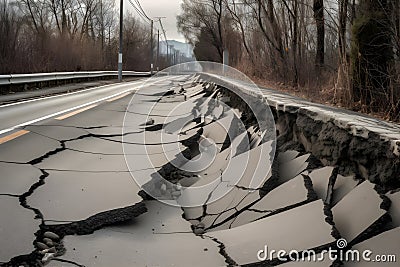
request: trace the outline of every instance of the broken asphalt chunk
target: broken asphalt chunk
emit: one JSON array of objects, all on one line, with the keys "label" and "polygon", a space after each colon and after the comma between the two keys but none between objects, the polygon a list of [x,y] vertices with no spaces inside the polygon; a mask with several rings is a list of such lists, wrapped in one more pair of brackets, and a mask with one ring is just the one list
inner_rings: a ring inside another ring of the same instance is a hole
[{"label": "broken asphalt chunk", "polygon": [[20,255],[28,254],[35,250],[33,246],[33,242],[35,238],[34,234],[39,228],[41,221],[34,219],[35,215],[31,210],[23,208],[20,204],[18,198],[4,196],[0,196],[0,209],[3,213],[0,217],[0,262],[7,262],[14,257]]},{"label": "broken asphalt chunk", "polygon": [[331,235],[332,226],[325,222],[324,205],[322,201],[318,200],[297,208],[241,226],[231,229],[206,233],[209,237],[215,238],[224,245],[226,253],[238,264],[240,265],[258,262],[257,256],[257,252],[266,246],[277,251],[282,250],[288,251],[295,250],[300,251],[308,249],[315,248],[332,243],[335,239]]},{"label": "broken asphalt chunk", "polygon": [[0,194],[21,195],[28,191],[32,184],[36,183],[39,180],[43,173],[38,169],[28,164],[0,163],[0,171],[2,178],[0,181]]},{"label": "broken asphalt chunk", "polygon": [[398,226],[397,228],[384,232],[380,234],[353,246],[350,250],[359,251],[359,260],[350,258],[349,260],[345,262],[345,267],[365,267],[372,266],[370,267],[381,266],[398,266],[398,261],[400,257],[399,241],[400,239],[400,229]]},{"label": "broken asphalt chunk", "polygon": [[374,190],[374,184],[368,181],[365,181],[349,193],[331,209],[335,225],[341,236],[346,239],[349,243],[364,232],[369,227],[375,223],[375,222],[388,212],[380,207],[383,201],[379,194]]},{"label": "broken asphalt chunk", "polygon": [[32,196],[28,199],[28,204],[39,208],[43,214],[46,220],[67,221],[78,221],[101,212],[131,205],[141,202],[142,200],[138,193],[140,189],[132,179],[128,172],[119,174],[110,179],[110,173],[102,173],[66,172],[50,171],[45,184],[36,190]]},{"label": "broken asphalt chunk", "polygon": [[400,191],[396,191],[398,192],[390,193],[386,194],[386,195],[391,201],[391,205],[389,211],[392,221],[393,226],[398,227],[400,227]]},{"label": "broken asphalt chunk", "polygon": [[193,234],[190,223],[182,218],[182,211],[180,208],[171,206],[155,201],[147,201],[148,212],[127,223],[108,227],[101,230],[97,231],[92,235],[86,236],[68,236],[64,238],[64,242],[66,249],[66,254],[62,257],[87,266],[113,266],[117,265],[126,266],[225,266],[224,258],[218,253],[219,249],[217,245],[210,240],[202,238]]}]

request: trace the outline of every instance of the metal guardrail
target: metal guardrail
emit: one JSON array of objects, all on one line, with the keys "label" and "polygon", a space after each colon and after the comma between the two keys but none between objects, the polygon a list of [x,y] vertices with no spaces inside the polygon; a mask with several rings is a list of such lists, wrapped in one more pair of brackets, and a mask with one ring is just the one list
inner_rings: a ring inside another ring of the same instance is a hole
[{"label": "metal guardrail", "polygon": [[[60,81],[66,80],[77,79],[95,78],[113,76],[118,76],[118,71],[91,71],[89,72],[69,72],[47,73],[23,74],[0,75],[0,86],[15,85],[43,82]],[[141,77],[150,76],[150,72],[142,72],[128,71],[124,71],[123,76]]]}]

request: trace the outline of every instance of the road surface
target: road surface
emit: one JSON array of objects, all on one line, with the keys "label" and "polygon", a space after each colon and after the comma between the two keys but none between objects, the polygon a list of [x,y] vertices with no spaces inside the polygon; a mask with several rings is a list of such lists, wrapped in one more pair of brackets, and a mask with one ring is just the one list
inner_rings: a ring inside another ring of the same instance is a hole
[{"label": "road surface", "polygon": [[[156,78],[139,90],[142,81],[103,86],[78,92],[0,106],[0,208],[0,262],[7,266],[138,266],[212,266],[241,265],[258,266],[259,262],[295,266],[330,266],[335,261],[327,257],[315,262],[296,263],[286,255],[282,259],[274,254],[268,254],[265,248],[285,251],[314,249],[317,255],[344,242],[360,250],[370,248],[375,254],[398,255],[400,194],[395,192],[385,194],[376,190],[371,182],[356,180],[354,176],[342,176],[334,166],[325,166],[299,145],[286,146],[279,143],[274,157],[275,141],[265,139],[267,130],[255,126],[246,110],[236,105],[232,95],[228,101],[232,106],[227,108],[218,102],[224,96],[216,85],[187,76],[169,76]],[[346,266],[377,266],[348,261],[340,263]],[[260,186],[251,186],[255,177],[261,179]],[[193,110],[202,111],[208,116],[201,116]],[[188,123],[180,124],[180,119],[189,119]],[[383,266],[396,266],[394,262]]]}]

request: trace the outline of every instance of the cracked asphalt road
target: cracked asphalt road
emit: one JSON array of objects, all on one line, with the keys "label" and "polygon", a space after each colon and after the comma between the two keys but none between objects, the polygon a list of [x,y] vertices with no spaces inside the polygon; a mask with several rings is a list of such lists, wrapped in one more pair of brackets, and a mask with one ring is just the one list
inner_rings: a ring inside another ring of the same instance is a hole
[{"label": "cracked asphalt road", "polygon": [[[2,143],[0,149],[0,162],[2,178],[0,184],[0,192],[2,211],[0,227],[1,238],[0,245],[0,261],[7,262],[14,258],[15,262],[31,264],[37,260],[33,257],[35,235],[42,227],[82,221],[99,213],[120,208],[128,208],[125,219],[130,219],[132,214],[138,215],[146,210],[138,193],[139,189],[131,177],[125,163],[121,141],[124,110],[133,92],[141,82],[134,82],[120,85],[114,85],[30,101],[25,101],[0,107],[1,111]],[[36,123],[12,129],[16,126],[29,121],[37,121]],[[14,134],[22,131],[26,133],[13,139]],[[83,106],[91,109],[80,110]],[[128,207],[136,207],[130,211]]]},{"label": "cracked asphalt road", "polygon": [[[127,83],[10,105],[0,106],[0,174],[0,266],[202,266],[377,266],[372,264],[325,259],[320,262],[304,264],[274,257],[263,261],[257,258],[257,252],[267,244],[271,249],[287,251],[314,249],[317,254],[328,248],[336,248],[338,239],[345,238],[351,247],[361,249],[372,248],[374,252],[398,254],[400,199],[398,190],[387,191],[357,176],[341,173],[336,166],[325,166],[298,144],[289,146],[278,142],[275,159],[272,155],[275,142],[265,141],[264,135],[240,101],[225,92],[223,87],[189,76],[158,77],[137,94],[138,98],[129,104],[140,82]],[[224,112],[225,108],[210,102],[227,96],[232,110]],[[196,195],[190,194],[188,188],[201,187],[209,183],[214,184]],[[260,176],[263,182],[260,187],[252,188],[251,181],[252,176]],[[213,119],[195,117],[193,110],[201,110]],[[179,206],[189,200],[201,204],[196,207]],[[239,114],[243,124],[235,122],[234,115]],[[227,193],[221,198],[215,197],[225,189]],[[192,161],[181,160],[179,152]],[[182,117],[189,122],[181,126]],[[157,175],[163,176],[167,181],[160,180]],[[383,266],[397,266],[391,262]],[[186,104],[174,110],[181,102]],[[159,202],[154,197],[170,204]]]}]

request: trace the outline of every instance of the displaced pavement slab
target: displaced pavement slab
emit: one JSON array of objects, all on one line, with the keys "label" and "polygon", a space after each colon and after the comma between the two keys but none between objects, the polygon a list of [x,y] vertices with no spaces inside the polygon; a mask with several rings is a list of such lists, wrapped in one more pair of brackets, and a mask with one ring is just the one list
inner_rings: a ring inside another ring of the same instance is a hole
[{"label": "displaced pavement slab", "polygon": [[[300,193],[302,201],[307,200],[307,190],[304,185],[304,181],[302,177],[298,177],[301,179],[300,186],[304,190],[294,190],[294,195],[290,198],[282,197],[281,193],[277,194],[272,193],[270,200],[268,194],[265,201],[261,200],[262,204],[272,200],[271,205],[264,206],[260,204],[255,208],[252,204],[257,203],[260,198],[260,192],[249,187],[250,182],[253,177],[259,179],[263,176],[264,182],[273,177],[269,168],[271,159],[270,154],[271,143],[264,143],[256,148],[241,154],[233,158],[230,163],[231,168],[223,174],[223,177],[231,177],[241,173],[242,177],[237,185],[228,195],[214,203],[209,204],[206,211],[212,214],[219,214],[218,218],[215,223],[221,222],[222,217],[231,217],[226,215],[233,210],[237,212],[236,218],[232,218],[224,224],[225,226],[216,228],[216,229],[236,227],[245,223],[264,216],[274,210],[285,207],[285,203],[295,199]],[[249,162],[244,170],[240,168],[242,162]],[[289,161],[281,164],[281,170],[285,169],[284,165],[289,164],[294,164]],[[296,183],[289,183],[286,185],[291,186]],[[248,206],[248,211],[243,210]],[[276,204],[282,201],[282,205]],[[243,215],[238,212],[243,211]],[[284,186],[281,188],[289,189]],[[274,197],[277,201],[273,202]],[[277,192],[281,189],[277,189]],[[222,179],[227,180],[228,178]]]},{"label": "displaced pavement slab", "polygon": [[[304,175],[298,175],[268,192],[267,195],[260,199],[260,192],[257,190],[246,189],[247,182],[252,175],[256,166],[250,167],[256,162],[257,158],[250,161],[245,170],[240,170],[241,162],[246,161],[247,153],[251,152],[250,158],[254,157],[258,149],[253,149],[249,151],[231,159],[230,165],[234,166],[233,172],[227,172],[222,175],[229,177],[239,173],[244,172],[243,177],[237,186],[224,197],[214,202],[207,205],[205,216],[202,207],[192,208],[185,208],[185,215],[189,218],[197,218],[202,217],[201,222],[205,224],[205,228],[214,231],[232,228],[290,209],[303,205],[310,201],[315,200],[310,194],[315,195],[314,191],[311,185],[307,186]],[[292,158],[282,162],[280,170],[285,170],[287,165],[293,165],[293,161],[297,161],[294,157],[299,154],[291,151],[290,154]],[[316,173],[320,176],[324,174],[329,177],[321,178],[329,181],[333,168],[327,167]],[[265,160],[269,157],[267,152],[261,158]],[[265,180],[271,179],[271,171]],[[265,143],[264,146],[268,147],[268,143]],[[302,160],[299,164],[304,165]],[[254,175],[260,176],[259,172]],[[261,164],[261,166],[266,166],[266,164]],[[280,177],[280,173],[276,174]]]},{"label": "displaced pavement slab", "polygon": [[259,219],[277,211],[280,209],[290,208],[290,206],[303,203],[308,200],[308,190],[305,186],[305,182],[303,176],[299,175],[274,189],[259,201],[249,208],[248,210],[237,216],[232,225],[232,227],[236,227]]},{"label": "displaced pavement slab", "polygon": [[[229,181],[232,186],[237,186],[252,189],[257,189],[261,188],[265,181],[271,177],[270,173],[273,160],[273,142],[266,142],[252,149],[237,156],[232,158],[229,163],[227,170],[223,173],[223,177],[222,177],[224,181]],[[234,176],[237,176],[237,179],[233,179]]]},{"label": "displaced pavement slab", "polygon": [[277,158],[278,162],[282,164],[290,161],[296,158],[300,153],[300,152],[293,150],[289,150],[284,152],[279,153],[278,157]]},{"label": "displaced pavement slab", "polygon": [[5,196],[0,196],[0,209],[2,213],[0,217],[0,262],[7,262],[13,257],[30,253],[35,250],[33,243],[35,239],[34,233],[39,230],[40,220],[34,219],[35,215],[31,210],[23,208],[20,204],[19,199],[17,198]]},{"label": "displaced pavement slab", "polygon": [[224,245],[227,255],[240,265],[257,262],[257,252],[266,246],[277,251],[282,250],[288,251],[295,250],[300,251],[317,247],[331,243],[335,240],[331,235],[332,226],[325,222],[324,205],[322,201],[318,200],[303,206],[238,227],[232,229],[212,232],[207,233],[206,235],[216,239]]},{"label": "displaced pavement slab", "polygon": [[141,197],[138,194],[139,188],[132,178],[129,173],[120,173],[116,176],[115,173],[88,173],[48,171],[49,175],[46,179],[46,183],[37,189],[32,196],[28,198],[28,204],[41,210],[46,220],[65,221],[77,221],[85,219],[95,214],[105,211],[128,206],[133,205],[142,201]]},{"label": "displaced pavement slab", "polygon": [[314,191],[315,191],[319,198],[325,201],[330,198],[329,195],[328,191],[331,180],[332,174],[333,176],[334,167],[328,167],[330,166],[318,169],[311,171],[308,176],[309,176],[312,182]]},{"label": "displaced pavement slab", "polygon": [[304,176],[299,175],[294,178],[283,184],[277,187],[267,194],[267,195],[254,205],[250,208],[255,210],[264,211],[272,211],[293,205],[307,200],[308,190],[305,186]]},{"label": "displaced pavement slab", "polygon": [[360,182],[354,179],[354,175],[346,176],[346,177],[339,174],[338,174],[334,185],[333,190],[331,205],[333,206],[337,204],[341,199],[355,188]]},{"label": "displaced pavement slab", "polygon": [[[206,206],[206,212],[204,215],[204,206],[196,207],[184,208],[186,218],[192,218],[207,217],[202,220],[206,228],[213,227],[222,214],[232,210],[238,211],[255,202],[260,199],[258,190],[251,189],[252,182],[258,179],[261,185],[271,177],[270,172],[271,159],[270,155],[272,148],[271,142],[266,142],[250,150],[229,159],[229,162],[225,162],[229,154],[229,149],[225,150],[217,155],[217,158],[212,165],[201,174],[203,180],[198,181],[195,185],[202,185],[204,181],[215,181],[213,187],[204,189],[203,194],[198,194],[204,198],[203,203],[209,200],[209,202]],[[225,229],[231,227],[233,217],[231,220],[224,223]],[[181,198],[193,198],[193,195],[188,194],[184,191]],[[207,218],[209,214],[212,218]],[[204,173],[208,173],[207,177]]]},{"label": "displaced pavement slab", "polygon": [[368,181],[365,181],[349,193],[338,203],[331,209],[333,216],[333,220],[337,229],[343,238],[350,242],[366,230],[370,226],[386,213],[386,211],[380,207],[383,200],[382,200],[380,196],[374,189],[374,184]]},{"label": "displaced pavement slab", "polygon": [[280,183],[283,183],[295,177],[307,169],[308,164],[307,160],[309,159],[310,155],[311,154],[304,154],[306,155],[299,156],[291,160],[287,161],[283,164],[279,164],[279,179]]},{"label": "displaced pavement slab", "polygon": [[400,227],[400,191],[390,194],[386,194],[386,195],[391,201],[391,205],[389,211],[390,215],[392,219],[392,224],[396,227]]},{"label": "displaced pavement slab", "polygon": [[[352,250],[356,250],[360,252],[360,261],[358,262],[355,261],[345,262],[344,267],[354,267],[383,266],[387,267],[394,266],[399,266],[400,252],[399,242],[400,238],[400,227],[397,228],[384,232],[372,238],[358,244],[352,247]],[[369,262],[363,259],[362,258],[362,253],[368,250],[373,252],[367,257],[374,261]],[[377,256],[381,257],[380,260],[384,260],[384,256],[386,259],[386,261],[380,262],[375,257]],[[395,261],[387,259],[393,255],[395,256]]]},{"label": "displaced pavement slab", "polygon": [[225,259],[220,255],[218,246],[210,240],[202,238],[193,234],[189,223],[182,218],[182,210],[156,201],[146,201],[148,212],[125,224],[113,226],[97,231],[93,234],[88,236],[68,236],[64,238],[64,244],[67,250],[63,258],[88,266],[201,266],[226,266]]},{"label": "displaced pavement slab", "polygon": [[230,226],[231,228],[246,224],[277,213],[292,209],[305,204],[309,201],[308,197],[309,193],[309,189],[305,185],[305,181],[303,175],[299,175],[294,178],[283,184],[275,188],[260,200],[255,202],[255,204],[251,206],[238,215],[233,221]]},{"label": "displaced pavement slab", "polygon": [[21,195],[28,191],[31,186],[38,181],[42,174],[40,170],[28,164],[22,164],[4,163],[0,162],[0,171],[1,175],[0,184],[0,194]]}]

